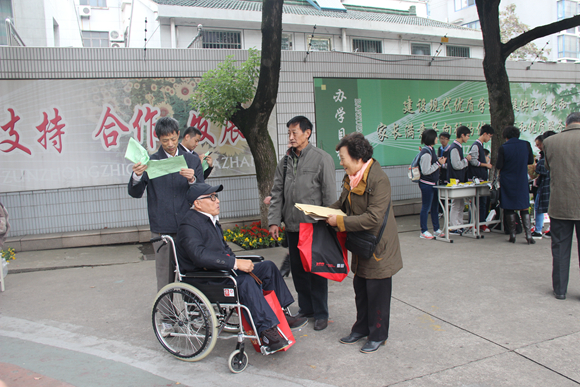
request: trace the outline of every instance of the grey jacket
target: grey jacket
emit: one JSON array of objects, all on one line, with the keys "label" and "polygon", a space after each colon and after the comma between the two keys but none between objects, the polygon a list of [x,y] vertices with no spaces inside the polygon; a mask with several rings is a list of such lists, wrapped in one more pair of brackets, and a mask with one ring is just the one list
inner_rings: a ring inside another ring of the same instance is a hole
[{"label": "grey jacket", "polygon": [[284,163],[284,157],[278,164],[275,174],[268,219],[270,225],[276,225],[280,226],[282,221],[286,224],[286,230],[292,232],[299,232],[300,223],[315,223],[316,221],[294,207],[295,203],[299,203],[323,206],[327,207],[336,201],[337,193],[334,162],[331,156],[322,150],[308,144],[301,152],[299,156],[294,155],[293,149],[289,149],[286,155],[287,163],[286,179],[283,185]]},{"label": "grey jacket", "polygon": [[574,123],[569,125],[561,132],[545,139],[543,144],[544,146],[545,162],[546,168],[550,170],[550,196],[548,213],[550,217],[566,220],[580,220],[580,159],[579,155],[580,143],[580,123]]}]

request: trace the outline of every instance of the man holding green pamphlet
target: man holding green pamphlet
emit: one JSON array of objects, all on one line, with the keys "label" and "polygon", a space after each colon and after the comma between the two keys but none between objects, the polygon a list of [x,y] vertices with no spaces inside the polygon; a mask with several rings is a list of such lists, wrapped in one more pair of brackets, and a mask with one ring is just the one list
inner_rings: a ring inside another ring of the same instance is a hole
[{"label": "man holding green pamphlet", "polygon": [[185,130],[184,135],[179,147],[182,150],[190,153],[195,156],[199,157],[202,163],[202,167],[204,172],[204,179],[207,179],[213,169],[213,160],[211,156],[210,156],[212,152],[208,151],[204,155],[200,155],[195,152],[194,151],[198,144],[201,138],[202,134],[198,128],[194,127],[189,127]]},{"label": "man holding green pamphlet", "polygon": [[[135,142],[129,144],[126,155],[131,161],[136,162],[128,186],[128,194],[135,198],[141,198],[146,189],[149,221],[152,239],[162,234],[176,236],[177,228],[182,216],[187,212],[189,208],[186,198],[187,192],[191,184],[204,182],[203,172],[199,158],[178,150],[179,128],[178,121],[170,117],[162,117],[156,123],[155,132],[161,144],[160,149],[149,158],[146,152],[139,154],[139,144]],[[162,242],[158,242],[153,245],[155,252],[157,284],[158,290],[174,281],[174,261],[167,244],[158,249]]]}]

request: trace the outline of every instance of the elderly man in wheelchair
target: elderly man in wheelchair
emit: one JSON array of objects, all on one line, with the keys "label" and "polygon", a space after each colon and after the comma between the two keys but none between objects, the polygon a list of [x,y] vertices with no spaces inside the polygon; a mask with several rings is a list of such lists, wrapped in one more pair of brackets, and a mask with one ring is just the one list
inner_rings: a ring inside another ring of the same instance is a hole
[{"label": "elderly man in wheelchair", "polygon": [[[292,317],[286,308],[294,301],[278,269],[273,262],[254,256],[249,259],[237,258],[225,241],[218,217],[220,210],[218,195],[224,186],[212,186],[202,182],[191,186],[187,194],[187,199],[192,208],[182,218],[175,241],[180,283],[168,285],[160,291],[153,310],[153,323],[161,344],[173,355],[184,360],[196,361],[206,356],[215,344],[215,337],[220,336],[222,329],[232,333],[239,329],[237,352],[241,348],[242,352],[234,361],[248,358],[243,354],[243,337],[259,339],[263,353],[268,354],[282,350],[291,344],[278,328],[279,320],[263,295],[263,291],[273,290],[284,310],[284,315],[291,329],[307,325],[307,318]],[[257,337],[245,335],[241,329],[241,311],[253,327]],[[181,334],[185,335],[184,344],[176,345],[169,339],[179,339]],[[231,316],[237,312],[237,323],[231,323]],[[194,321],[193,334],[191,326],[186,330],[181,326],[192,325],[189,321]],[[219,324],[214,316],[215,323],[210,321],[215,314],[219,316]],[[186,315],[187,319],[179,319],[182,314]],[[217,325],[218,331],[211,325]],[[182,283],[193,285],[188,287]]]}]

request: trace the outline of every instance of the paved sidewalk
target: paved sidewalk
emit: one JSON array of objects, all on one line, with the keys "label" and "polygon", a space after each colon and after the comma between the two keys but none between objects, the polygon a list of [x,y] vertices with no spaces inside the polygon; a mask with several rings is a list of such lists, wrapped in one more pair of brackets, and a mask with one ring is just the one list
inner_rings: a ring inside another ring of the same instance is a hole
[{"label": "paved sidewalk", "polygon": [[[188,363],[177,360],[164,351],[155,338],[151,325],[151,308],[155,295],[155,263],[142,257],[148,251],[138,244],[17,253],[17,260],[11,263],[5,292],[0,294],[0,380],[6,381],[9,387],[28,386],[168,386],[172,385],[259,386],[266,385],[291,386],[577,386],[580,382],[580,278],[574,245],[568,298],[563,302],[552,296],[550,240],[545,239],[532,246],[525,245],[521,234],[515,244],[510,244],[504,235],[497,233],[485,234],[485,239],[477,240],[456,236],[453,244],[419,239],[418,216],[397,218],[405,268],[394,277],[390,335],[387,345],[374,354],[361,354],[358,345],[341,345],[337,339],[349,332],[355,316],[352,274],[341,283],[329,282],[329,301],[331,322],[325,331],[314,332],[311,324],[294,333],[297,342],[290,351],[265,357],[250,350],[250,367],[240,375],[232,375],[227,369],[227,359],[236,342],[220,340],[209,356],[200,362]],[[285,249],[277,248],[259,252],[279,264],[285,256]],[[287,282],[292,291],[293,286],[291,277]]]}]

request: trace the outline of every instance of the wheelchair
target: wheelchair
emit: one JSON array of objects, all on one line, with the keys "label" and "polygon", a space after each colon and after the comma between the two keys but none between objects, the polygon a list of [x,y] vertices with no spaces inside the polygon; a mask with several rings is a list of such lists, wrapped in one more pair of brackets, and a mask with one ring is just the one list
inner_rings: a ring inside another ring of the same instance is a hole
[{"label": "wheelchair", "polygon": [[[217,339],[237,339],[236,349],[229,355],[228,366],[232,373],[242,373],[248,366],[248,356],[244,346],[245,338],[258,343],[261,354],[266,355],[273,353],[260,339],[248,308],[239,302],[236,275],[233,271],[216,271],[198,272],[181,274],[174,241],[171,236],[163,235],[150,240],[152,243],[162,241],[161,247],[168,243],[173,253],[178,281],[167,285],[158,292],[152,308],[152,323],[156,337],[165,350],[180,360],[195,362],[203,359],[213,350]],[[252,328],[252,333],[243,329],[241,315],[245,309],[247,321]],[[263,262],[263,257],[254,255],[237,257],[255,262]],[[285,340],[289,339],[280,331]]]}]

